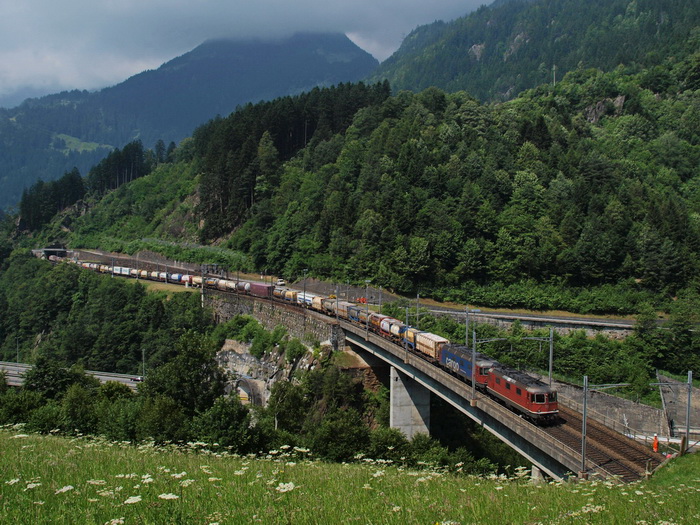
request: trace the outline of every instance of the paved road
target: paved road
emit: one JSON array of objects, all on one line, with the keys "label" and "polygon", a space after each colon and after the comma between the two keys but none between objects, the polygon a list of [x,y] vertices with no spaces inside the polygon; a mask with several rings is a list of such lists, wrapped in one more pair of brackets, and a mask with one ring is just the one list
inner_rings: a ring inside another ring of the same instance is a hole
[{"label": "paved road", "polygon": [[[96,377],[102,384],[111,381],[118,382],[126,385],[134,391],[141,380],[139,376],[131,374],[121,374],[86,370],[85,373]],[[31,365],[22,363],[4,362],[0,361],[0,371],[4,371],[6,375],[7,384],[11,386],[21,386],[23,383],[23,377],[27,370],[31,369]]]}]

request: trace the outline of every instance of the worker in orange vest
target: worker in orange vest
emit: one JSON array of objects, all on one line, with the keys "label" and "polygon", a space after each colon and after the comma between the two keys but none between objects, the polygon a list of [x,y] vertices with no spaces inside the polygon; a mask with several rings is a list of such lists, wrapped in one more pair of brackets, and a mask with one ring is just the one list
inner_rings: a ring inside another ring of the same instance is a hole
[{"label": "worker in orange vest", "polygon": [[657,434],[655,433],[653,438],[653,442],[652,447],[654,452],[658,452],[659,444],[659,442]]}]

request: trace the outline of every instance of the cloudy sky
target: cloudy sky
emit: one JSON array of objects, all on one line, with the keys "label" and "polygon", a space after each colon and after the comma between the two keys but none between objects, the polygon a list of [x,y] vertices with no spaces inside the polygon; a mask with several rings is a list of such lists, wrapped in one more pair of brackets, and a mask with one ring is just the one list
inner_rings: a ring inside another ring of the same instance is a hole
[{"label": "cloudy sky", "polygon": [[207,39],[221,37],[256,37],[285,36],[298,31],[329,31],[345,33],[361,47],[382,61],[397,49],[403,37],[417,26],[440,20],[453,20],[492,0],[137,0],[0,0],[0,105],[7,105],[11,95],[49,93],[69,89],[95,89],[115,84],[140,71],[157,68],[163,63],[192,49]]}]

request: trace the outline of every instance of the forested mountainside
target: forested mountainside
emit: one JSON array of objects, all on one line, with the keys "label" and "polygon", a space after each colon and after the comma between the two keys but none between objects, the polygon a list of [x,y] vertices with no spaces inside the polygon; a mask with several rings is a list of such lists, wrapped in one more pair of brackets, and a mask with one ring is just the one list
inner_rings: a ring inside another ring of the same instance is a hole
[{"label": "forested mountainside", "polygon": [[700,4],[693,0],[513,0],[496,2],[473,13],[448,23],[438,22],[418,28],[406,37],[400,49],[382,64],[372,76],[371,80],[388,79],[395,90],[408,89],[417,92],[433,85],[452,93],[463,89],[482,101],[507,100],[524,90],[562,77],[575,69],[593,67],[609,72],[620,65],[636,70],[658,66],[670,57],[696,50],[700,45]]},{"label": "forested mountainside", "polygon": [[504,104],[485,105],[463,92],[448,94],[436,88],[388,96],[388,85],[348,85],[246,107],[202,127],[174,155],[180,162],[163,165],[147,176],[110,193],[82,217],[62,217],[40,234],[46,241],[63,240],[75,245],[131,250],[139,248],[139,239],[212,244],[233,254],[228,264],[297,277],[307,268],[310,275],[359,282],[371,278],[374,285],[486,305],[555,308],[587,312],[635,312],[644,301],[665,307],[667,298],[694,292],[699,273],[698,252],[700,245],[700,95],[696,83],[698,54],[643,71],[577,69],[555,85],[544,85]]},{"label": "forested mountainside", "polygon": [[341,34],[300,34],[277,41],[210,41],[152,71],[143,72],[115,86],[93,93],[74,91],[28,100],[14,109],[0,109],[0,208],[17,204],[24,188],[39,179],[53,181],[76,166],[83,175],[111,151],[137,139],[147,148],[152,148],[158,140],[177,142],[191,134],[194,128],[219,115],[228,116],[237,106],[308,91],[314,87],[356,81],[368,75],[377,65],[377,61]]}]

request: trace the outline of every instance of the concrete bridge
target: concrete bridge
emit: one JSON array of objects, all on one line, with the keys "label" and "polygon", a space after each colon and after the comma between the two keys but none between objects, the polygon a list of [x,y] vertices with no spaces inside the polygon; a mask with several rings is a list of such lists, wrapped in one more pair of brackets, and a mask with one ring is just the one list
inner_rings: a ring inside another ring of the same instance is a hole
[{"label": "concrete bridge", "polygon": [[[348,346],[357,351],[369,354],[390,367],[390,425],[401,430],[409,438],[418,433],[430,433],[430,395],[436,395],[489,431],[525,457],[543,472],[556,479],[561,479],[578,472],[593,472],[602,477],[617,476],[604,464],[610,461],[619,463],[626,460],[622,457],[597,463],[589,458],[583,461],[580,445],[580,433],[564,442],[562,437],[544,427],[534,425],[480,392],[474,392],[470,386],[427,361],[361,326],[309,310],[303,310],[296,306],[240,295],[208,291],[206,303],[214,308],[220,320],[224,321],[237,314],[253,315],[269,330],[282,323],[293,337],[322,341],[330,340],[336,350]],[[617,439],[633,441],[601,425],[604,433],[617,434]],[[646,467],[636,468],[636,475],[642,475]],[[655,458],[655,466],[661,462],[661,458]]]}]

